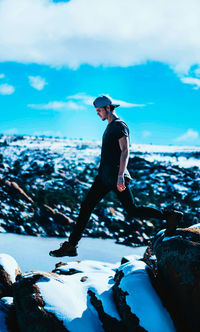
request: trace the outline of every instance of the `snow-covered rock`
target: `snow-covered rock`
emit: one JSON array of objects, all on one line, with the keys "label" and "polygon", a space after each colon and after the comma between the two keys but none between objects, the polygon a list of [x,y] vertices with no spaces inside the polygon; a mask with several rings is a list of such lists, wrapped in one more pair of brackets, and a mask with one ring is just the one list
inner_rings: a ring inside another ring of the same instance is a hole
[{"label": "snow-covered rock", "polygon": [[62,332],[66,331],[75,332],[81,331],[90,332],[105,332],[148,331],[153,332],[168,331],[170,332],[175,331],[172,320],[152,286],[147,272],[145,263],[135,256],[130,256],[123,259],[124,264],[113,264],[94,261],[78,261],[66,263],[59,262],[52,272],[31,271],[24,274],[17,281],[14,286],[14,300],[19,328],[19,330],[28,332],[35,331]]},{"label": "snow-covered rock", "polygon": [[[146,331],[150,332],[198,331],[199,321],[199,282],[200,278],[199,271],[200,253],[199,249],[200,237],[200,229],[199,224],[187,229],[177,229],[173,237],[166,236],[164,230],[159,232],[155,238],[153,245],[154,253],[148,248],[143,259],[135,255],[122,257],[121,263],[112,264],[91,260],[64,262],[58,262],[52,272],[30,271],[20,274],[16,281],[15,272],[17,264],[9,255],[1,254],[1,264],[10,276],[13,300],[12,305],[12,298],[4,298],[0,300],[0,331],[18,332],[67,332],[65,331],[76,332],[80,330],[84,332],[123,332]],[[13,322],[8,328],[6,323]],[[9,329],[11,325],[14,330]],[[172,309],[171,304],[175,305]]]},{"label": "snow-covered rock", "polygon": [[5,296],[11,296],[12,294],[12,286],[13,284],[16,280],[16,276],[21,274],[21,271],[19,266],[15,260],[14,258],[9,255],[1,253],[0,254],[0,298],[4,297]]},{"label": "snow-covered rock", "polygon": [[[121,324],[121,320],[113,301],[111,288],[113,284],[113,277],[115,273],[114,265],[92,261],[85,261],[83,262],[73,262],[56,268],[53,273],[31,272],[24,275],[22,279],[17,282],[14,289],[14,296],[18,320],[21,330],[26,327],[26,332],[34,330],[34,324],[38,324],[39,319],[42,331],[72,331],[76,332],[80,330],[89,332],[104,331],[103,325],[108,324],[108,320],[115,322],[116,326]],[[104,308],[100,313],[99,309],[99,305],[96,305],[98,299]],[[28,310],[31,306],[32,313]]]},{"label": "snow-covered rock", "polygon": [[175,331],[174,326],[169,314],[164,306],[163,306],[161,301],[154,288],[152,287],[147,270],[147,265],[138,258],[134,257],[125,263],[120,266],[115,276],[115,284],[113,288],[115,301],[121,316],[128,332],[139,331],[158,332],[162,331],[169,332]]}]

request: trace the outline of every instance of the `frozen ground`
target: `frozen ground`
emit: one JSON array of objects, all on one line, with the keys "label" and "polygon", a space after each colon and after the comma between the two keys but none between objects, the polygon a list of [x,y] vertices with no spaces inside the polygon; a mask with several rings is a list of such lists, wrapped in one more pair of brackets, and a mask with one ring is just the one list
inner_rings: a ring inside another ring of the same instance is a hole
[{"label": "frozen ground", "polygon": [[30,270],[52,271],[56,263],[60,261],[67,262],[77,260],[93,260],[111,263],[116,263],[120,261],[123,256],[136,254],[142,256],[146,247],[142,247],[134,248],[117,244],[115,244],[113,240],[105,239],[107,240],[99,239],[83,238],[80,242],[78,250],[79,254],[77,257],[72,257],[54,258],[49,256],[48,254],[50,250],[58,248],[60,243],[66,240],[61,238],[46,238],[12,234],[6,233],[2,233],[0,236],[0,252],[8,254],[14,257],[23,272]]}]

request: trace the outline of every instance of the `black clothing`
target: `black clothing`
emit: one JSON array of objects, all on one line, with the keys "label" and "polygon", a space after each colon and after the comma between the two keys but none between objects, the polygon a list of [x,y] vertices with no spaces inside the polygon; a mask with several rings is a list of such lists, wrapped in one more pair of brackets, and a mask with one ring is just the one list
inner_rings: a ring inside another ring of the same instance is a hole
[{"label": "black clothing", "polygon": [[[108,124],[103,136],[101,154],[101,158],[99,170],[99,174],[103,182],[108,185],[112,185],[117,184],[117,179],[120,166],[120,162],[121,150],[119,144],[119,139],[124,136],[129,137],[129,128],[120,118],[116,118]],[[125,177],[132,179],[127,169],[125,171]]]},{"label": "black clothing", "polygon": [[117,179],[120,166],[120,162],[121,150],[119,144],[119,139],[124,136],[129,137],[129,130],[127,125],[120,119],[116,118],[108,124],[103,136],[101,156],[101,160],[99,170],[94,182],[82,204],[77,222],[69,238],[69,242],[74,246],[76,246],[78,242],[94,208],[109,191],[114,191],[123,205],[128,214],[133,217],[148,218],[154,218],[163,219],[162,213],[158,210],[146,207],[136,207],[131,190],[128,184],[131,178],[131,177],[127,169],[125,171],[125,181],[126,189],[120,193],[117,188]]},{"label": "black clothing", "polygon": [[69,238],[69,242],[74,246],[76,246],[82,235],[83,230],[84,230],[92,212],[94,208],[109,191],[114,191],[117,195],[124,208],[131,217],[152,218],[163,219],[162,213],[158,210],[152,208],[144,207],[138,207],[134,204],[134,200],[133,195],[128,184],[128,180],[125,181],[126,185],[126,189],[122,192],[118,191],[116,185],[112,186],[106,185],[101,179],[99,175],[94,179],[95,180],[86,197],[82,203],[78,219],[76,224]]}]

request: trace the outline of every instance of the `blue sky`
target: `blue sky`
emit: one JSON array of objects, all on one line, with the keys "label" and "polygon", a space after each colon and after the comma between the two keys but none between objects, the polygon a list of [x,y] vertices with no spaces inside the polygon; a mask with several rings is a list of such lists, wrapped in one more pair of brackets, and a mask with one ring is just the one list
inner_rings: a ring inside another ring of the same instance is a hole
[{"label": "blue sky", "polygon": [[[107,4],[109,15],[103,11],[104,4],[93,0],[50,1],[34,0],[22,0],[17,4],[11,0],[3,0],[0,4],[0,31],[5,30],[0,35],[0,108],[1,117],[0,133],[56,136],[94,140],[100,140],[106,125],[96,114],[92,104],[93,99],[100,94],[106,94],[115,100],[120,101],[121,107],[117,109],[117,114],[129,125],[131,133],[131,143],[173,144],[184,145],[200,145],[200,89],[199,36],[200,28],[198,16],[195,14],[200,7],[196,1],[190,6],[187,1],[183,1],[183,10],[179,10],[178,1],[174,1],[173,10],[169,3],[164,4],[155,0],[150,1],[151,6],[147,8],[148,2],[144,0],[139,2],[126,0],[122,9],[120,1],[110,0]],[[117,20],[120,14],[121,19]]]}]

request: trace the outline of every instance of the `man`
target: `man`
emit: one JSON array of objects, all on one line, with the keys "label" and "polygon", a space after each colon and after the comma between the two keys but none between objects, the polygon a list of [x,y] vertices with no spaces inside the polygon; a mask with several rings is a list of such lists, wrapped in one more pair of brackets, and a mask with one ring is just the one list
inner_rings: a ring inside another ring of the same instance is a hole
[{"label": "man", "polygon": [[168,231],[172,231],[182,216],[182,212],[174,211],[170,213],[162,213],[161,211],[147,207],[136,207],[129,185],[131,177],[127,169],[127,167],[129,156],[129,131],[128,127],[116,114],[115,110],[119,105],[113,104],[111,100],[106,96],[100,96],[94,100],[93,104],[96,109],[97,114],[103,121],[108,120],[108,125],[103,135],[100,166],[95,180],[86,197],[82,203],[78,219],[68,241],[66,241],[61,245],[59,249],[50,252],[49,254],[54,257],[71,256],[76,256],[77,254],[76,248],[92,212],[97,203],[111,190],[115,192],[123,206],[130,216],[144,218],[156,218],[160,220],[167,219]]}]

